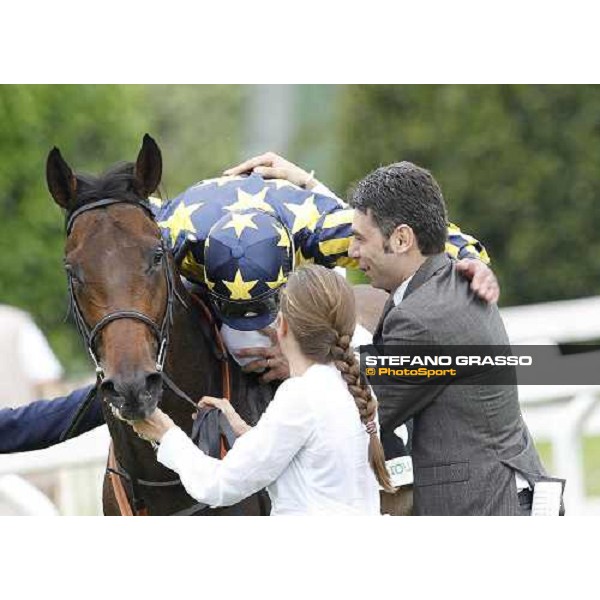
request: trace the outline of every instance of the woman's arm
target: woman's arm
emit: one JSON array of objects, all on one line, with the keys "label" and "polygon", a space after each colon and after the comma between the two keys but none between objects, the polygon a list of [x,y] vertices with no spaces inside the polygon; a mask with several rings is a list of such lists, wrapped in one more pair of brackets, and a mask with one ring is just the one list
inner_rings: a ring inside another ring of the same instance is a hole
[{"label": "woman's arm", "polygon": [[239,437],[251,429],[253,428],[244,421],[234,408],[228,399],[209,396],[204,396],[198,404],[199,408],[204,408],[208,406],[215,407],[223,413],[234,432],[236,437]]},{"label": "woman's arm", "polygon": [[[42,449],[59,443],[62,434],[66,431],[78,409],[94,386],[89,386],[77,390],[64,397],[59,397],[52,400],[40,400],[16,409],[0,409],[0,453],[8,453],[21,452]],[[83,418],[75,435],[79,435],[103,424],[104,420],[99,399],[96,398]]]},{"label": "woman's arm", "polygon": [[312,416],[305,399],[299,392],[297,382],[289,380],[281,385],[275,397],[256,426],[252,428],[239,438],[223,460],[211,458],[198,449],[182,430],[175,426],[169,418],[158,410],[148,419],[134,424],[134,429],[144,437],[160,441],[157,457],[158,461],[178,473],[187,492],[198,501],[214,506],[227,506],[236,503],[268,485],[277,479],[309,437],[313,427]]}]

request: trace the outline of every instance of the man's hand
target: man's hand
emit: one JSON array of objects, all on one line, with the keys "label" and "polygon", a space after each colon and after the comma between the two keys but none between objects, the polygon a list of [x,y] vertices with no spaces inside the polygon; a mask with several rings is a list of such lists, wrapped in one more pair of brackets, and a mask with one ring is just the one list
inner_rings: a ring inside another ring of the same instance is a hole
[{"label": "man's hand", "polygon": [[259,379],[263,383],[267,383],[274,380],[283,380],[289,378],[289,365],[280,348],[277,339],[276,332],[271,328],[260,329],[260,332],[269,337],[272,343],[271,347],[244,348],[237,351],[236,356],[243,358],[257,357],[257,359],[245,365],[242,369],[245,373],[252,372],[261,372],[266,370],[266,373]]},{"label": "man's hand", "polygon": [[272,152],[267,153],[254,157],[224,171],[224,175],[234,176],[253,171],[261,175],[266,179],[284,179],[302,188],[310,190],[319,182],[309,173],[300,167],[280,156]]},{"label": "man's hand", "polygon": [[171,418],[159,409],[157,408],[150,416],[145,419],[132,422],[131,425],[139,437],[148,441],[160,442],[166,432],[175,426],[175,425]]},{"label": "man's hand", "polygon": [[457,262],[457,270],[465,277],[471,281],[471,288],[477,296],[489,303],[496,303],[500,295],[500,288],[496,276],[492,270],[480,260],[466,258]]}]

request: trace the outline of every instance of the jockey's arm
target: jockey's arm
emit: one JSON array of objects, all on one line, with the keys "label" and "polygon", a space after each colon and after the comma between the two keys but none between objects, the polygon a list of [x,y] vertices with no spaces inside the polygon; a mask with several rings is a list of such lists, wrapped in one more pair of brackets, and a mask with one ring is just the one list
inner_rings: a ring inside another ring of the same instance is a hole
[{"label": "jockey's arm", "polygon": [[[39,400],[15,409],[9,408],[0,409],[0,453],[12,453],[43,449],[59,443],[62,435],[69,426],[78,409],[85,400],[92,386],[73,391],[69,395],[51,400]],[[100,400],[96,397],[83,417],[75,435],[79,435],[104,424]]]},{"label": "jockey's arm", "polygon": [[[225,175],[238,175],[252,171],[257,172],[265,178],[285,179],[296,185],[336,200],[337,204],[319,219],[314,228],[313,234],[302,240],[300,246],[301,258],[330,267],[338,266],[357,269],[357,261],[347,256],[351,240],[353,210],[310,173],[282,157],[272,152],[266,152],[225,171]],[[447,254],[458,261],[459,270],[467,279],[471,280],[471,287],[476,294],[488,302],[494,302],[498,300],[500,290],[495,275],[489,267],[490,259],[484,246],[472,236],[465,234],[453,223],[449,223],[446,250]]]}]

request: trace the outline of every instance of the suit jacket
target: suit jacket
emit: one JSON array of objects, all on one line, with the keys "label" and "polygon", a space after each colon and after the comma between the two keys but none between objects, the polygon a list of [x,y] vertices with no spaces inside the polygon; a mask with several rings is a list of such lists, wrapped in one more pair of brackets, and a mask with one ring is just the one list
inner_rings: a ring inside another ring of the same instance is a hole
[{"label": "suit jacket", "polygon": [[[468,376],[477,377],[478,385],[421,385],[407,384],[379,385],[374,388],[379,401],[379,419],[383,437],[388,436],[396,427],[413,418],[412,454],[414,473],[414,513],[420,515],[513,515],[519,512],[515,475],[516,470],[532,484],[547,477],[520,411],[516,385],[497,385],[484,371]],[[498,308],[475,297],[467,280],[455,271],[455,263],[444,254],[430,256],[416,273],[408,286],[403,301],[395,307],[391,296],[374,335],[374,342],[389,345],[503,345],[509,342]]]},{"label": "suit jacket", "polygon": [[[67,396],[56,398],[52,400],[40,400],[16,409],[0,409],[0,453],[21,452],[42,449],[58,443],[63,433],[69,426],[78,409],[85,399],[92,386],[88,386],[74,391]],[[96,398],[82,419],[76,434],[78,435],[99,426],[104,423],[101,407],[101,402]]]}]

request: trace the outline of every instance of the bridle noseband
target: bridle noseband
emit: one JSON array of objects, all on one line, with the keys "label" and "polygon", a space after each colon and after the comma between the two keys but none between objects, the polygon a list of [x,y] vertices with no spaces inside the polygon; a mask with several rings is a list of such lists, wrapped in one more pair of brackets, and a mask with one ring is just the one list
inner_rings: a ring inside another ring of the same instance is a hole
[{"label": "bridle noseband", "polygon": [[[140,321],[150,328],[158,344],[158,350],[155,368],[158,372],[163,373],[169,339],[169,334],[173,318],[173,303],[175,295],[185,305],[175,288],[173,272],[164,240],[161,235],[160,240],[162,251],[161,259],[164,263],[167,286],[167,304],[161,324],[157,324],[152,318],[137,310],[119,310],[109,313],[101,318],[94,326],[90,328],[83,315],[76,296],[71,273],[67,270],[67,275],[70,299],[75,321],[79,331],[86,343],[88,352],[94,362],[98,384],[104,380],[105,374],[97,355],[96,342],[98,336],[109,323],[122,319],[130,319]],[[148,203],[142,200],[134,201],[110,198],[95,201],[81,206],[68,215],[66,225],[66,235],[69,236],[76,218],[85,212],[116,204],[127,204],[140,207],[154,220],[154,216]]]}]

